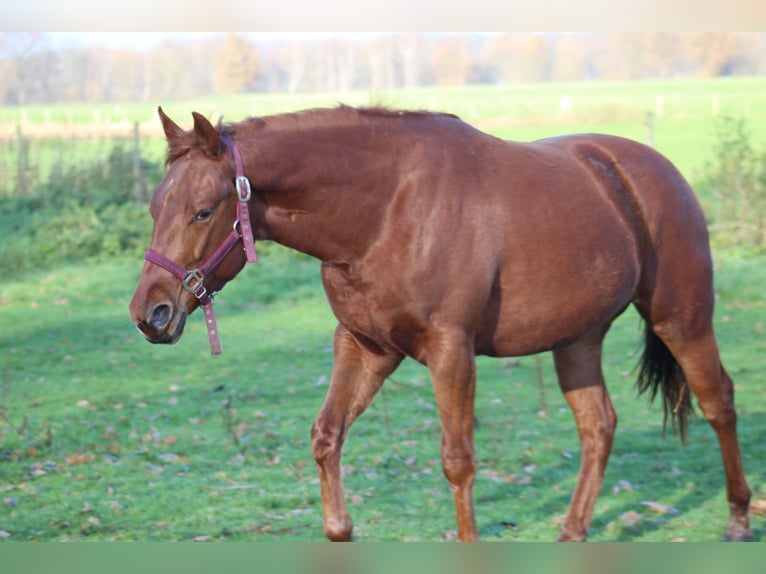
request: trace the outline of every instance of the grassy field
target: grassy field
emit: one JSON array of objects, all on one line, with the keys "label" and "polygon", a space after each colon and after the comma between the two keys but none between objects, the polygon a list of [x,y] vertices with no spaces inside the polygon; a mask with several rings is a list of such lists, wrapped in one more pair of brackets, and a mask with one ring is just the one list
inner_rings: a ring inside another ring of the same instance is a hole
[{"label": "grassy field", "polygon": [[[192,316],[183,340],[174,347],[149,346],[130,324],[126,308],[142,265],[139,257],[89,260],[16,276],[6,271],[0,293],[0,540],[204,540],[323,541],[317,479],[310,450],[309,429],[326,391],[332,363],[331,343],[335,323],[321,291],[318,262],[268,245],[259,264],[245,269],[216,302],[225,353],[211,358],[201,317]],[[725,113],[746,118],[758,146],[766,141],[766,79],[574,84],[413,90],[384,94],[252,95],[167,103],[164,108],[183,125],[189,125],[191,109],[230,120],[340,102],[437,109],[453,112],[499,136],[522,140],[576,131],[602,131],[644,140],[646,113],[654,113],[654,143],[694,181],[713,151],[715,118]],[[642,328],[631,310],[612,327],[603,365],[620,422],[603,492],[595,510],[591,539],[606,541],[718,540],[728,515],[720,459],[712,430],[699,416],[692,422],[689,444],[683,448],[675,437],[663,438],[661,408],[635,396],[634,377]],[[480,536],[489,541],[554,540],[574,485],[579,463],[579,447],[573,420],[556,386],[550,355],[512,360],[479,359],[476,444],[478,471],[475,495]],[[372,406],[351,430],[344,456],[345,483],[357,537],[362,540],[447,540],[454,537],[453,502],[439,465],[439,424],[426,369],[409,360],[388,381]],[[717,252],[717,325],[724,361],[735,380],[745,465],[755,500],[766,506],[766,389],[761,380],[766,341],[766,255],[745,257],[733,252]],[[103,126],[140,122],[144,157],[160,162],[163,150],[154,104],[0,108],[0,175],[12,182],[15,158],[14,129],[42,134],[30,140],[30,161],[42,179],[55,161],[82,163],[110,150]],[[2,212],[0,230],[10,234],[18,214]],[[764,539],[764,516],[752,515],[755,538]]]},{"label": "grassy field", "polygon": [[[318,283],[318,263],[274,248],[228,287],[217,303],[224,355],[210,357],[200,317],[193,316],[183,340],[174,347],[148,346],[128,322],[126,306],[142,264],[124,259],[92,268],[86,265],[65,268],[1,286],[0,445],[0,529],[9,540],[322,540],[321,511],[309,440],[309,427],[326,391],[332,357],[330,347],[334,323]],[[620,420],[613,454],[594,519],[591,539],[629,541],[718,540],[727,517],[722,473],[713,432],[699,416],[692,422],[690,443],[683,448],[674,437],[663,438],[660,407],[636,398],[633,377],[639,342],[639,321],[631,311],[611,329],[604,367]],[[476,503],[480,533],[486,541],[554,539],[578,472],[579,448],[572,417],[557,389],[548,354],[540,356],[544,385],[540,391],[537,358],[479,361]],[[352,427],[344,457],[345,481],[359,540],[441,540],[453,537],[453,506],[438,460],[439,426],[426,370],[409,361],[394,374],[367,413]],[[726,364],[735,379],[746,470],[757,501],[766,497],[766,442],[766,389],[760,379],[764,353],[766,258],[741,259],[719,256],[717,323]],[[752,516],[755,537],[763,537],[763,516]],[[671,509],[656,513],[644,502],[656,502]]]}]

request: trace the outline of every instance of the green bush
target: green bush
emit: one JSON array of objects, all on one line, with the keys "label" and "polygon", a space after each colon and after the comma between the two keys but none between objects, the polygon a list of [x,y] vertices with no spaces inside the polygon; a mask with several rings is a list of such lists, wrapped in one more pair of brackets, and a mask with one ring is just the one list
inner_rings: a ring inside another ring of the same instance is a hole
[{"label": "green bush", "polygon": [[123,143],[116,142],[105,159],[86,163],[74,163],[66,166],[60,160],[51,170],[47,181],[37,183],[30,193],[3,196],[0,200],[0,227],[4,240],[0,245],[0,260],[4,268],[11,268],[19,272],[53,268],[62,263],[105,258],[124,254],[139,257],[149,244],[152,226],[146,202],[146,189],[151,189],[162,177],[162,166],[145,161],[141,163],[142,185],[137,191],[132,150],[126,150]]},{"label": "green bush", "polygon": [[723,246],[750,249],[762,252],[766,247],[766,148],[757,151],[751,142],[751,137],[744,120],[725,116],[716,125],[717,140],[714,149],[714,159],[706,165],[704,185],[712,199],[709,209],[712,220],[710,227],[714,242]]},{"label": "green bush", "polygon": [[[60,160],[54,164],[46,181],[36,183],[23,194],[0,194],[0,232],[4,240],[0,243],[0,264],[5,269],[13,269],[15,274],[52,269],[60,265],[75,262],[102,260],[119,256],[126,256],[140,260],[150,243],[152,226],[148,205],[148,195],[164,174],[162,164],[141,161],[142,186],[137,191],[133,153],[121,142],[115,142],[106,157],[100,161],[64,163]],[[274,248],[268,245],[258,245],[259,254],[266,255]]]},{"label": "green bush", "polygon": [[101,209],[82,205],[75,200],[69,198],[62,208],[54,212],[46,211],[35,214],[32,235],[32,243],[41,264],[48,266],[64,261],[68,262],[85,259],[113,256],[125,253],[140,254],[149,244],[151,228],[151,222],[146,207],[139,207],[132,203],[108,205]]}]

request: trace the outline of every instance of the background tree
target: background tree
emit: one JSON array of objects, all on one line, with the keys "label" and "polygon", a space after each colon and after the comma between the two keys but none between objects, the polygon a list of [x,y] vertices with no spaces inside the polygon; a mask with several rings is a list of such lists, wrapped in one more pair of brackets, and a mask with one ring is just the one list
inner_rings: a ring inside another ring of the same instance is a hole
[{"label": "background tree", "polygon": [[739,62],[739,44],[737,34],[730,32],[704,32],[695,34],[691,38],[690,47],[694,57],[698,64],[697,75],[703,77],[711,77],[721,75],[732,75],[737,69]]},{"label": "background tree", "polygon": [[213,87],[216,92],[225,93],[235,93],[255,89],[256,79],[258,75],[260,64],[257,52],[253,44],[238,34],[234,33],[228,33],[221,46],[215,53],[215,61],[216,71],[213,78]]},{"label": "background tree", "polygon": [[46,46],[44,36],[40,33],[0,33],[0,94],[7,103],[22,105],[50,97],[56,68],[55,56]]},{"label": "background tree", "polygon": [[564,34],[556,40],[553,48],[551,78],[556,81],[578,81],[590,79],[588,48],[584,38],[580,35],[576,34]]},{"label": "background tree", "polygon": [[431,69],[436,83],[440,85],[462,85],[467,81],[471,68],[471,60],[469,52],[470,45],[465,37],[460,36],[456,37],[448,36],[438,43],[431,58]]},{"label": "background tree", "polygon": [[487,57],[495,70],[496,80],[503,83],[538,81],[549,80],[552,67],[552,57],[551,48],[553,36],[548,36],[540,34],[504,34],[491,40],[487,52]]},{"label": "background tree", "polygon": [[47,33],[0,33],[0,105],[22,105],[61,101],[77,102],[182,99],[212,94],[250,91],[291,92],[367,90],[374,93],[403,87],[550,81],[582,81],[756,75],[766,74],[766,32],[677,32],[643,33],[608,32],[604,33],[573,33],[437,34],[431,33],[377,34],[367,37],[344,35],[299,40],[295,37],[270,38],[241,34],[180,39],[171,37],[152,47],[120,48],[72,43],[58,46]]},{"label": "background tree", "polygon": [[393,39],[389,36],[385,36],[367,43],[365,47],[366,53],[366,58],[369,68],[369,86],[372,91],[393,89],[399,85],[397,81],[397,67],[398,59]]}]

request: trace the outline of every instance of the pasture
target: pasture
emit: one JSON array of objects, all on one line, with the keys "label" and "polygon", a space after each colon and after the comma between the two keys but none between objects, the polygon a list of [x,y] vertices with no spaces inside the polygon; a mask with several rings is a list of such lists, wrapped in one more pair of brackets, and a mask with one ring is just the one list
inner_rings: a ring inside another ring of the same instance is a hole
[{"label": "pasture", "polygon": [[[149,346],[130,324],[126,308],[142,265],[140,257],[90,258],[5,278],[0,285],[0,538],[10,540],[185,540],[323,541],[317,480],[310,449],[309,428],[326,392],[331,367],[334,321],[320,286],[318,261],[266,245],[259,264],[247,267],[216,302],[224,352],[211,358],[201,317],[192,315],[183,340],[174,347]],[[186,126],[191,109],[232,119],[343,101],[448,110],[497,135],[522,140],[575,131],[603,131],[646,140],[645,113],[654,113],[654,145],[675,161],[693,182],[713,148],[713,118],[720,114],[743,115],[760,144],[766,132],[765,80],[729,80],[716,82],[551,85],[411,91],[381,95],[249,96],[168,104],[164,108]],[[591,541],[717,541],[728,517],[717,441],[701,416],[692,418],[687,446],[670,434],[663,439],[661,406],[637,398],[634,384],[641,329],[631,309],[612,326],[604,354],[604,372],[620,422],[601,497],[595,507]],[[545,541],[555,539],[579,468],[579,445],[573,419],[557,387],[549,354],[515,359],[479,359],[476,407],[477,480],[475,494],[479,534],[485,541]],[[344,479],[357,539],[438,541],[454,538],[453,502],[439,464],[439,424],[427,370],[409,360],[388,380],[372,406],[352,428],[344,452]],[[724,363],[734,379],[745,468],[755,503],[750,525],[757,540],[763,539],[766,490],[766,388],[761,379],[766,341],[766,256],[716,251],[716,322]],[[154,106],[128,105],[56,109],[0,110],[0,125],[42,126],[88,125],[97,109],[99,121],[136,122],[151,135],[158,129]],[[161,162],[162,142],[149,138],[144,146],[151,160]],[[5,239],[15,214],[5,213],[0,221]]]},{"label": "pasture", "polygon": [[[225,290],[217,303],[224,348],[222,356],[210,357],[204,327],[195,315],[182,342],[173,347],[150,347],[133,329],[124,312],[141,264],[122,260],[96,267],[71,266],[3,286],[0,304],[3,355],[1,443],[2,527],[11,540],[322,540],[321,513],[309,441],[309,427],[323,398],[331,368],[330,342],[334,324],[318,282],[318,263],[273,248]],[[717,540],[727,516],[717,445],[711,429],[699,416],[692,419],[689,444],[683,447],[673,435],[663,439],[661,408],[637,397],[633,382],[639,336],[639,319],[630,311],[615,324],[606,342],[605,373],[620,421],[602,495],[596,506],[591,540]],[[480,533],[485,540],[552,540],[555,536],[577,474],[579,448],[573,420],[557,388],[548,355],[541,356],[541,373],[536,358],[479,361],[476,502]],[[345,480],[359,540],[449,540],[454,529],[451,498],[438,461],[439,426],[426,369],[408,361],[386,384],[380,396],[351,430],[344,457]],[[739,259],[719,258],[717,322],[726,365],[735,379],[746,470],[756,501],[766,498],[763,467],[766,390],[760,379],[766,323],[764,258]],[[763,536],[763,516],[752,516],[755,538]]]}]

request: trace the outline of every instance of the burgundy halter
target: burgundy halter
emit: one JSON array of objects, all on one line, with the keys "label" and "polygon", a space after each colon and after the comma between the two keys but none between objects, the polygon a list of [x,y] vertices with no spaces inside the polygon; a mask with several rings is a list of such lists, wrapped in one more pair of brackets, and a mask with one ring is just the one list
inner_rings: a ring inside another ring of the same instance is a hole
[{"label": "burgundy halter", "polygon": [[237,210],[237,218],[234,222],[232,231],[218,248],[199,268],[188,270],[165,256],[150,248],[145,255],[145,260],[158,265],[180,279],[184,288],[196,296],[203,310],[210,343],[211,353],[215,355],[221,353],[221,345],[213,308],[214,293],[209,293],[204,284],[205,277],[218,266],[240,240],[242,240],[248,264],[257,262],[249,210],[249,201],[252,195],[250,183],[244,172],[242,157],[234,141],[227,137],[221,137],[222,142],[230,149],[234,161],[236,173],[234,184],[238,199]]}]

